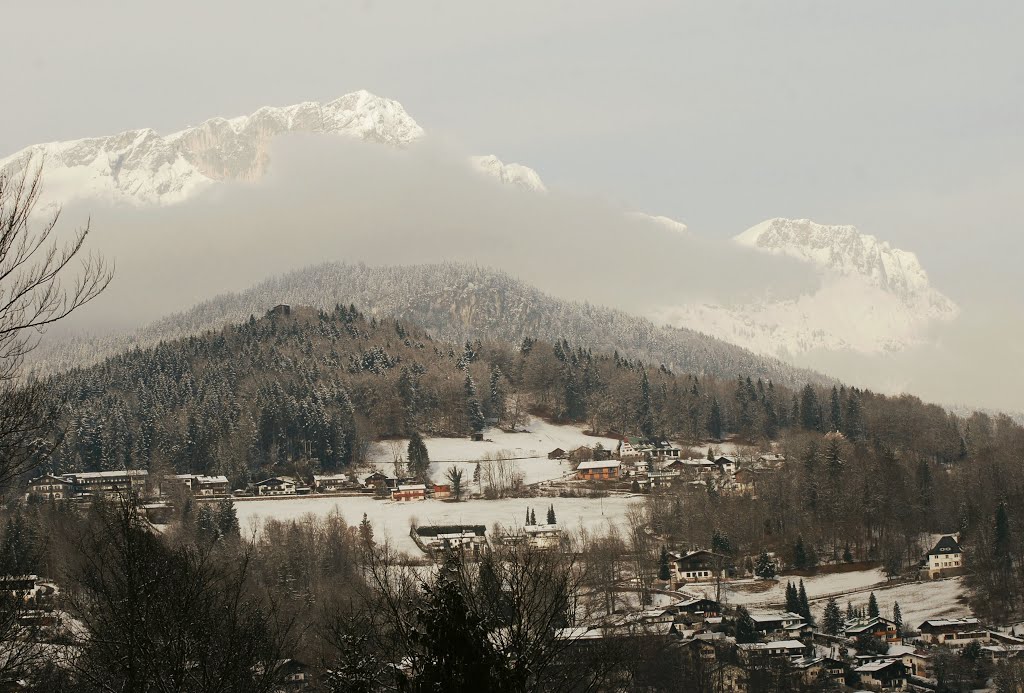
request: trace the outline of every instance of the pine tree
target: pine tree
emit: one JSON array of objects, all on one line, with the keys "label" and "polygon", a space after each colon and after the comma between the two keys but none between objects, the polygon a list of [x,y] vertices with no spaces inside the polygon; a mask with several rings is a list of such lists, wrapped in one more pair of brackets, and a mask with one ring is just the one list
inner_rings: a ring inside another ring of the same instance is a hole
[{"label": "pine tree", "polygon": [[707,460],[713,462],[715,461],[715,456],[713,451],[713,447],[709,446],[706,457]]},{"label": "pine tree", "polygon": [[219,533],[214,515],[208,504],[204,503],[200,505],[197,513],[196,528],[199,536],[206,541],[213,542],[219,538]]},{"label": "pine tree", "polygon": [[429,456],[427,448],[423,439],[419,433],[415,431],[411,434],[407,449],[407,457],[409,466],[414,476],[424,482],[428,481],[429,477]]},{"label": "pine tree", "polygon": [[852,604],[852,601],[848,601],[846,612],[846,618],[848,621],[852,621],[856,619],[857,615],[856,611]]},{"label": "pine tree", "polygon": [[467,372],[465,380],[466,406],[466,411],[467,421],[471,430],[475,433],[483,431],[486,425],[486,420],[476,392],[476,388],[471,375]]},{"label": "pine tree", "polygon": [[547,516],[546,521],[548,525],[556,525],[556,516],[552,503],[549,507],[547,512]]},{"label": "pine tree", "polygon": [[808,564],[807,552],[803,540],[802,535],[798,535],[797,541],[794,547],[793,556],[793,566],[798,570],[803,570],[809,567]]},{"label": "pine tree", "polygon": [[812,385],[806,384],[801,392],[800,407],[800,421],[803,428],[810,431],[820,431],[822,427],[822,423],[820,417],[820,406],[818,402],[817,395]]},{"label": "pine tree", "polygon": [[843,629],[843,617],[838,604],[835,598],[829,598],[824,609],[823,622],[822,627],[824,632],[829,635],[838,635]]},{"label": "pine tree", "polygon": [[669,555],[665,546],[662,545],[659,563],[659,571],[658,576],[661,581],[669,581],[671,577]]},{"label": "pine tree", "polygon": [[759,557],[754,569],[755,575],[767,579],[773,579],[777,573],[777,567],[775,561],[769,556],[767,552],[762,552]]},{"label": "pine tree", "polygon": [[716,440],[721,440],[723,436],[723,425],[721,408],[716,397],[712,402],[708,422],[708,431],[711,437]]},{"label": "pine tree", "polygon": [[898,602],[894,602],[893,611],[893,621],[896,627],[896,632],[897,636],[902,637],[903,633],[903,620],[901,608]]},{"label": "pine tree", "polygon": [[218,502],[216,513],[216,524],[220,537],[227,538],[236,538],[240,537],[240,525],[232,499],[227,498]]},{"label": "pine tree", "polygon": [[463,480],[463,470],[455,465],[451,465],[446,472],[446,477],[451,487],[451,492],[457,502],[461,500]]},{"label": "pine tree", "polygon": [[525,525],[527,526],[531,525],[530,517],[531,518],[530,512],[530,508],[528,507],[526,511]]},{"label": "pine tree", "polygon": [[843,431],[842,421],[841,404],[840,395],[837,387],[833,386],[831,394],[830,411],[830,430],[835,431]]},{"label": "pine tree", "polygon": [[530,520],[530,524],[532,525],[536,525],[537,523],[535,512],[535,511],[531,510]]},{"label": "pine tree", "polygon": [[364,512],[359,528],[360,536],[364,543],[368,545],[373,543],[373,531],[371,523],[369,522],[367,514]]},{"label": "pine tree", "polygon": [[853,557],[850,546],[849,542],[847,542],[844,549],[843,556],[843,561],[847,563],[853,562]]},{"label": "pine tree", "polygon": [[637,414],[637,418],[641,434],[649,440],[654,438],[655,434],[655,427],[651,400],[650,385],[646,370],[643,370],[640,387],[640,396]]},{"label": "pine tree", "polygon": [[878,604],[874,592],[871,592],[869,596],[867,616],[869,618],[873,618],[878,617],[880,613]]},{"label": "pine tree", "polygon": [[993,555],[996,560],[997,564],[1000,568],[1009,568],[1011,561],[1011,533],[1008,512],[1005,503],[1001,501],[997,507],[995,517],[995,523],[993,543]]},{"label": "pine tree", "polygon": [[786,611],[792,613],[799,613],[801,607],[799,599],[799,595],[796,587],[792,582],[787,581],[785,596],[786,604]]},{"label": "pine tree", "polygon": [[802,578],[799,583],[798,598],[800,607],[798,612],[809,624],[813,624],[813,619],[806,590]]},{"label": "pine tree", "polygon": [[490,389],[488,401],[488,415],[492,417],[498,421],[499,426],[505,415],[505,393],[503,385],[503,375],[500,368],[496,365],[493,365],[491,370],[490,379]]},{"label": "pine tree", "polygon": [[421,667],[416,682],[418,689],[432,691],[453,691],[490,690],[493,684],[493,673],[503,667],[490,641],[487,625],[469,606],[455,577],[460,573],[453,557],[452,563],[437,571],[434,584],[424,587],[423,603],[416,613],[418,625],[414,632],[421,655],[418,659]]},{"label": "pine tree", "polygon": [[757,642],[759,638],[755,623],[745,607],[739,606],[736,611],[735,622],[736,622],[735,631],[736,642],[740,644]]}]

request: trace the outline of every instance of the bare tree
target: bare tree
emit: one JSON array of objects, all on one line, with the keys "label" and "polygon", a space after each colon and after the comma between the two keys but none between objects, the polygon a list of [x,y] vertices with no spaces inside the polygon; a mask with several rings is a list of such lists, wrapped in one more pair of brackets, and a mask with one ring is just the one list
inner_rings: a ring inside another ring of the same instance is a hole
[{"label": "bare tree", "polygon": [[[33,214],[42,190],[42,164],[30,169],[31,163],[19,176],[0,171],[0,486],[22,473],[32,464],[42,434],[52,422],[54,411],[48,404],[45,390],[39,383],[23,381],[21,369],[25,356],[36,347],[46,327],[63,319],[98,296],[112,281],[113,269],[98,255],[83,253],[90,227],[88,223],[63,244],[57,241],[55,232],[60,215],[59,211],[33,228],[39,219]],[[77,263],[79,270],[73,281],[66,280]]]}]

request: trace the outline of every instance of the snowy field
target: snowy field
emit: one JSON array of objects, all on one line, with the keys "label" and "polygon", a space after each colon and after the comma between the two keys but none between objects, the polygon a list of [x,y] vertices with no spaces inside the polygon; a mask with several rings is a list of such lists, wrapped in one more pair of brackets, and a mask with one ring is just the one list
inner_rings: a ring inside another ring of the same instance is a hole
[{"label": "snowy field", "polygon": [[[582,426],[556,425],[533,417],[523,432],[508,433],[496,428],[489,428],[484,431],[484,441],[475,442],[465,438],[426,438],[425,442],[431,461],[430,473],[432,481],[443,484],[446,471],[454,463],[463,470],[465,481],[471,480],[476,462],[488,455],[493,456],[500,453],[515,460],[516,466],[528,484],[557,479],[572,473],[573,467],[567,462],[547,459],[548,453],[557,448],[570,451],[583,445],[591,447],[600,442],[605,448],[614,450],[618,443],[617,439],[584,435]],[[406,455],[408,439],[375,442],[368,453],[371,466],[388,474],[393,473],[394,454]]]},{"label": "snowy field", "polygon": [[477,500],[458,503],[450,503],[437,500],[402,502],[362,497],[307,497],[236,502],[235,506],[243,532],[259,526],[265,519],[293,520],[309,514],[323,516],[336,510],[350,524],[357,524],[365,513],[372,524],[377,537],[388,536],[397,548],[416,555],[420,552],[409,536],[410,522],[415,519],[418,524],[484,524],[490,531],[494,523],[518,528],[524,524],[527,508],[533,508],[542,523],[549,505],[553,504],[558,524],[567,531],[584,527],[591,531],[604,531],[611,522],[623,528],[625,511],[631,504],[644,502],[641,498],[620,496],[600,499],[580,498],[528,498],[493,500]]},{"label": "snowy field", "polygon": [[[840,573],[818,575],[801,578],[787,578],[797,585],[802,578],[810,601],[824,595],[867,588],[885,581],[885,577],[880,568]],[[731,604],[757,607],[772,604],[782,604],[785,600],[785,589],[787,577],[783,576],[768,589],[763,589],[766,581],[740,581],[723,585],[723,600]],[[702,591],[714,596],[714,585],[696,587],[689,585],[684,588],[687,592],[698,593]]]},{"label": "snowy field", "polygon": [[[856,607],[866,607],[870,593],[874,592],[883,616],[890,617],[894,601],[900,604],[904,622],[915,629],[926,618],[947,617],[967,617],[972,615],[970,608],[959,599],[965,595],[962,578],[907,584],[889,587],[880,568],[868,570],[813,576],[803,578],[815,618],[820,622],[827,599],[825,595],[848,592],[853,594],[836,597],[842,609],[850,602]],[[741,604],[753,609],[784,603],[786,578],[784,577],[769,589],[762,591],[765,581],[746,581],[723,584],[723,601],[735,605]],[[689,585],[683,588],[686,592],[714,597],[714,585]]]},{"label": "snowy field", "polygon": [[[917,629],[921,622],[929,618],[944,617],[956,618],[973,616],[970,608],[958,599],[966,594],[963,584],[963,577],[909,584],[873,590],[879,605],[881,615],[891,618],[894,601],[899,603],[904,622],[909,627]],[[849,598],[855,606],[867,606],[869,593],[854,594]],[[817,619],[822,619],[825,602],[812,603],[812,611]],[[847,598],[838,598],[841,608],[845,611]]]}]

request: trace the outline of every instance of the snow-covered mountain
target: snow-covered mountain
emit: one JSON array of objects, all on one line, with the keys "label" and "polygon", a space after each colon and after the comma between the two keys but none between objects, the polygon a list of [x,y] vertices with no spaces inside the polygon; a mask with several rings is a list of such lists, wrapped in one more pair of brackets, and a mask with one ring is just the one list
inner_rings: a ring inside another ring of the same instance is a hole
[{"label": "snow-covered mountain", "polygon": [[504,183],[517,186],[526,190],[534,192],[546,192],[547,190],[538,173],[532,168],[516,163],[505,163],[494,155],[472,156],[470,160],[476,169],[489,175]]},{"label": "snow-covered mountain", "polygon": [[177,203],[220,180],[254,180],[263,174],[268,164],[267,147],[272,137],[289,132],[328,133],[396,146],[406,145],[423,136],[423,130],[396,101],[378,97],[366,91],[356,91],[326,103],[307,102],[285,107],[263,107],[250,115],[231,118],[213,118],[196,126],[163,136],[151,129],[131,130],[116,135],[34,145],[0,161],[0,170],[20,170],[28,160],[45,162],[45,183],[43,203],[59,204],[76,199],[97,199],[137,205]]},{"label": "snow-covered mountain", "polygon": [[[770,219],[740,234],[733,242],[752,251],[788,256],[815,268],[821,283],[815,290],[784,300],[765,299],[731,304],[704,302],[658,307],[650,315],[669,324],[696,329],[765,354],[787,357],[821,349],[876,353],[901,350],[922,340],[931,324],[955,319],[959,308],[932,286],[916,256],[848,226],[827,226],[807,220]],[[17,171],[29,160],[45,162],[44,208],[81,198],[139,206],[176,204],[224,180],[256,180],[268,169],[270,140],[285,133],[325,133],[403,148],[427,135],[398,102],[360,90],[326,103],[309,102],[283,107],[264,107],[247,116],[213,119],[165,136],[147,128],[110,136],[34,145],[0,161],[0,170]],[[489,155],[470,157],[467,165],[509,186],[537,193],[548,190],[536,170]],[[672,233],[686,233],[686,225],[667,217],[627,211],[624,217],[655,225]]]},{"label": "snow-covered mountain", "polygon": [[[0,170],[20,171],[28,161],[45,163],[45,182],[42,205],[48,208],[78,199],[94,199],[135,205],[178,204],[220,180],[258,180],[266,171],[269,163],[268,146],[273,137],[286,133],[323,133],[400,147],[408,145],[424,136],[424,131],[399,103],[361,90],[326,103],[308,102],[282,107],[263,107],[249,115],[230,118],[218,117],[164,136],[151,129],[131,130],[116,135],[33,145],[0,160]],[[505,163],[494,155],[470,157],[469,164],[475,169],[504,183],[537,193],[547,190],[536,170],[517,163]]]},{"label": "snow-covered mountain", "polygon": [[815,350],[848,350],[866,353],[896,352],[923,341],[930,326],[955,319],[959,312],[957,305],[931,285],[927,275],[914,253],[896,248],[852,226],[819,224],[809,220],[776,219],[763,222],[734,237],[733,242],[756,251],[791,257],[815,268],[820,283],[814,290],[794,298],[775,300],[768,298],[741,304],[706,303],[660,309],[657,316],[672,323],[703,330],[761,353],[788,357]]}]

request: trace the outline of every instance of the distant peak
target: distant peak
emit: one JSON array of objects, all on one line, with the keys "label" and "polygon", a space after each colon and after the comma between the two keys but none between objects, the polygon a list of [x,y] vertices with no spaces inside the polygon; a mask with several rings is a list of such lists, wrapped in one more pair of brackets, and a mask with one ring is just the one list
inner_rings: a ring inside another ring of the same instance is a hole
[{"label": "distant peak", "polygon": [[547,192],[546,187],[537,172],[532,168],[516,163],[505,163],[496,156],[492,154],[471,157],[470,161],[474,168],[495,178],[503,183],[514,185],[533,192]]}]

